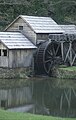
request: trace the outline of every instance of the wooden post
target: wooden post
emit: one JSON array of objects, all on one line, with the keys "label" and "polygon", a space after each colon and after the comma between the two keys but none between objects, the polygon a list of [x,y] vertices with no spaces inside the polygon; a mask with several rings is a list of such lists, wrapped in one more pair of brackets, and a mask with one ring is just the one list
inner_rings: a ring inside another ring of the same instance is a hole
[{"label": "wooden post", "polygon": [[74,44],[72,47],[72,52],[73,56],[72,59],[72,63],[71,63],[73,66],[76,59],[76,52],[74,46],[75,48],[76,44],[72,42],[72,44]]},{"label": "wooden post", "polygon": [[64,43],[65,42],[61,41],[61,48],[62,60],[64,60],[64,50],[63,52],[64,48]]},{"label": "wooden post", "polygon": [[72,44],[71,40],[69,44],[70,46],[70,64],[72,67]]}]

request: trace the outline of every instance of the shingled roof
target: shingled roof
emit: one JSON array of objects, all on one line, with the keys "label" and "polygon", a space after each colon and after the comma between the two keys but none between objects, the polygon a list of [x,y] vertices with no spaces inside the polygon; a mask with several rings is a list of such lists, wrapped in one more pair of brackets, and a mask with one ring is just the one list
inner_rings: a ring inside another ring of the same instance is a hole
[{"label": "shingled roof", "polygon": [[64,30],[66,34],[76,34],[76,26],[74,25],[60,25],[60,27]]},{"label": "shingled roof", "polygon": [[38,48],[32,43],[30,42],[32,41],[30,41],[22,34],[18,32],[0,32],[0,41],[9,49],[33,49]]},{"label": "shingled roof", "polygon": [[9,26],[4,30],[6,30],[15,22],[17,21],[15,20],[19,20],[17,19],[22,18],[24,21],[25,22],[32,28],[35,33],[63,33],[64,31],[52,18],[48,17],[41,17],[33,16],[19,15]]}]

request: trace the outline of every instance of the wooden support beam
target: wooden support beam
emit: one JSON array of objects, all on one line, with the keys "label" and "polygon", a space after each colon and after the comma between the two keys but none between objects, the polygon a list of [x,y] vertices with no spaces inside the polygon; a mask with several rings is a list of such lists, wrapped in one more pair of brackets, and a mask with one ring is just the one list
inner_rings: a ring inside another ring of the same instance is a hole
[{"label": "wooden support beam", "polygon": [[72,63],[71,63],[73,66],[76,58],[76,54],[73,48],[72,49],[72,53],[74,57],[72,59]]},{"label": "wooden support beam", "polygon": [[62,59],[64,62],[64,43],[65,42],[61,41],[61,51]]},{"label": "wooden support beam", "polygon": [[68,57],[70,61],[69,53],[71,48],[70,49],[70,45],[66,54],[64,62],[66,62],[66,61]]},{"label": "wooden support beam", "polygon": [[70,50],[70,64],[72,67],[72,44],[71,40],[69,44]]},{"label": "wooden support beam", "polygon": [[69,62],[72,67],[72,42],[71,41],[68,43],[69,47],[65,57],[64,62],[68,61],[66,60],[69,59]]},{"label": "wooden support beam", "polygon": [[76,53],[73,59],[71,64],[73,65],[76,58]]}]

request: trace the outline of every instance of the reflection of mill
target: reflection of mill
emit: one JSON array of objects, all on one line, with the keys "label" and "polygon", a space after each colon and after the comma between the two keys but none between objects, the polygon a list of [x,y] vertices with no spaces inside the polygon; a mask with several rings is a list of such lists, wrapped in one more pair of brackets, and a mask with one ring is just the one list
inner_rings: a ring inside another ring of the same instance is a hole
[{"label": "reflection of mill", "polygon": [[76,99],[76,93],[74,89],[72,88],[70,88],[66,91],[65,89],[64,91],[61,95],[60,102],[60,110],[62,110],[64,106],[63,103],[64,105],[64,99],[67,104],[68,111],[71,107],[72,99],[72,95],[74,95]]},{"label": "reflection of mill", "polygon": [[75,90],[76,86],[75,81],[70,79],[71,80],[65,79],[66,80],[60,79],[48,78],[50,79],[42,78],[44,79],[37,82],[37,80],[34,84],[34,98],[37,104],[41,105],[42,106],[47,108],[49,112],[50,115],[58,116],[69,117],[76,117],[76,88]]},{"label": "reflection of mill", "polygon": [[51,68],[57,64],[63,64],[61,63],[72,66],[75,65],[76,65],[76,35],[72,33],[73,34],[53,34],[49,35],[49,40],[45,42],[40,44],[37,51],[35,55],[35,69],[37,72],[38,73],[47,73],[49,75],[51,72]]}]

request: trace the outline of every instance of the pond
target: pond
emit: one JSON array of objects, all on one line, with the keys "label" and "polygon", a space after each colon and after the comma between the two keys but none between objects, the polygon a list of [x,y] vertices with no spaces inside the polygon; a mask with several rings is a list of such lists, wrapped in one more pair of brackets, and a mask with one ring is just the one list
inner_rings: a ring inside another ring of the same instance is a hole
[{"label": "pond", "polygon": [[[0,84],[1,82],[3,86],[3,89],[1,86],[0,90],[2,93],[2,89],[6,96],[6,92],[8,97],[9,96],[7,103],[8,104],[10,100],[9,101],[10,97],[13,102],[13,107],[17,107],[14,104],[15,103],[16,105],[16,101],[19,108],[19,105],[18,103],[20,103],[20,107],[21,105],[26,107],[29,108],[27,112],[33,113],[36,114],[41,114],[57,116],[66,117],[76,117],[76,80],[72,79],[59,79],[47,77],[37,77],[31,78],[31,77],[26,80],[24,79],[19,80],[17,79],[2,80],[3,82],[0,80]],[[6,84],[6,81],[9,82],[9,85]],[[26,96],[27,98],[27,102],[22,100],[26,100]],[[24,110],[26,108],[22,108],[21,106],[21,111],[22,109]],[[1,95],[3,96],[1,92],[0,97],[1,99]],[[26,106],[24,105],[29,105],[28,104],[32,106]],[[12,95],[8,95],[8,93],[12,94]],[[14,98],[14,102],[13,99],[13,97]],[[6,91],[3,90],[8,90]],[[12,81],[12,85],[11,83]],[[11,103],[10,101],[10,105]],[[16,100],[17,98],[17,101]],[[20,111],[20,108],[19,109]],[[16,109],[15,110],[16,112]]]}]

